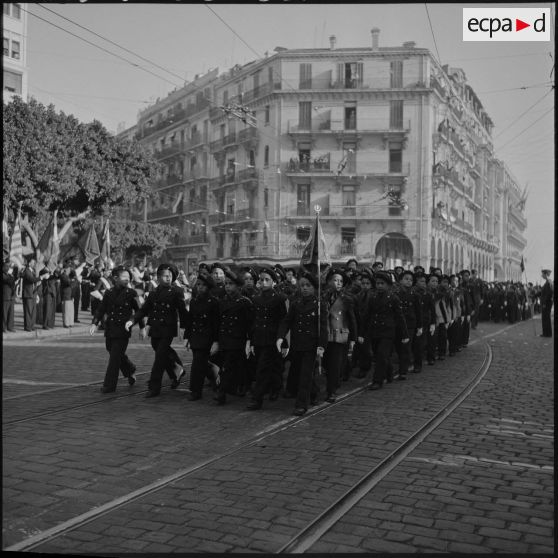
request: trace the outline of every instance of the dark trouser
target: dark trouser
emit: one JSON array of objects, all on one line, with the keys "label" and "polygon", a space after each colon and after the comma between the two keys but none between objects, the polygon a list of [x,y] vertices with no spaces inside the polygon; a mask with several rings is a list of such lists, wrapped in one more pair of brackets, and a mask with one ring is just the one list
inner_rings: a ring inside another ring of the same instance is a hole
[{"label": "dark trouser", "polygon": [[462,322],[461,329],[461,334],[460,345],[463,346],[467,346],[469,342],[470,332],[470,322],[467,318],[467,316],[466,315],[463,324]]},{"label": "dark trouser", "polygon": [[282,368],[281,356],[274,344],[270,346],[255,347],[255,355],[254,359],[256,364],[255,375],[255,384],[252,390],[252,399],[257,402],[261,403],[266,392],[276,390],[278,385],[280,385],[280,379],[276,378],[280,375]]},{"label": "dark trouser", "polygon": [[412,340],[412,344],[413,362],[415,371],[421,370],[422,366],[424,353],[427,340],[427,336],[429,335],[429,325],[425,325],[427,326],[423,326],[423,331],[422,335],[418,336],[416,334]]},{"label": "dark trouser", "polygon": [[372,351],[369,337],[365,337],[363,343],[358,345],[359,349],[358,358],[359,368],[361,372],[361,376],[364,372],[365,375],[370,369],[372,364]]},{"label": "dark trouser", "polygon": [[74,323],[78,321],[79,315],[79,307],[80,299],[79,297],[73,299],[74,305]]},{"label": "dark trouser", "polygon": [[43,299],[41,295],[39,298],[39,302],[36,302],[35,311],[36,312],[35,319],[35,324],[39,325],[43,323],[44,318],[43,313]]},{"label": "dark trouser", "polygon": [[162,377],[165,370],[172,369],[173,364],[171,359],[172,355],[171,349],[172,337],[167,337],[157,338],[151,337],[151,345],[155,352],[155,359],[152,366],[150,378],[148,382],[148,389],[156,393],[159,393],[161,389]]},{"label": "dark trouser", "polygon": [[24,329],[27,331],[33,331],[35,325],[36,307],[35,298],[33,297],[31,298],[23,298],[24,325]]},{"label": "dark trouser", "polygon": [[222,350],[222,356],[223,362],[220,374],[221,378],[219,386],[219,397],[224,397],[226,393],[234,393],[239,385],[241,385],[242,379],[244,376],[244,368],[246,361],[244,349],[227,350]]},{"label": "dark trouser", "polygon": [[183,363],[179,356],[173,348],[169,346],[169,365],[166,369],[167,373],[171,379],[177,379],[176,373],[174,369],[176,364],[183,367]]},{"label": "dark trouser", "polygon": [[436,326],[432,335],[428,330],[426,353],[427,351],[427,361],[434,361],[436,356],[436,352],[438,336],[438,327]]},{"label": "dark trouser", "polygon": [[208,362],[210,353],[210,348],[208,347],[204,349],[192,349],[192,361],[190,375],[190,391],[194,394],[202,395],[204,381],[206,377],[211,377],[209,374]]},{"label": "dark trouser", "polygon": [[449,353],[454,355],[460,347],[461,331],[461,317],[455,319],[453,323],[450,326],[448,330]]},{"label": "dark trouser", "polygon": [[90,303],[90,286],[88,282],[82,282],[81,285],[81,309],[85,311],[88,310]]},{"label": "dark trouser", "polygon": [[348,345],[345,343],[339,343],[329,342],[325,351],[324,358],[324,365],[326,372],[326,387],[328,395],[330,394],[334,394],[340,385],[341,377],[341,373],[345,367],[345,360],[347,357],[347,351]]},{"label": "dark trouser", "polygon": [[47,295],[43,300],[43,320],[42,324],[44,328],[54,328],[55,322],[55,317],[56,301],[54,296]]},{"label": "dark trouser", "polygon": [[14,306],[15,302],[12,298],[12,300],[3,300],[3,331],[12,330],[14,329]]},{"label": "dark trouser", "polygon": [[552,304],[542,304],[541,311],[542,331],[542,335],[548,337],[552,337],[551,314]]},{"label": "dark trouser", "polygon": [[318,389],[314,374],[316,357],[316,348],[309,351],[291,351],[291,369],[298,380],[297,393],[295,408],[301,408],[308,409],[311,401],[317,397],[318,393]]},{"label": "dark trouser", "polygon": [[438,337],[437,341],[438,341],[437,347],[438,351],[438,356],[445,356],[447,351],[447,331],[446,324],[442,323],[443,324],[439,324],[437,329]]},{"label": "dark trouser", "polygon": [[409,342],[404,344],[401,342],[401,338],[399,334],[396,336],[395,343],[395,348],[398,355],[399,361],[399,375],[406,375],[410,366],[413,361],[412,348],[412,342],[414,337],[415,329],[408,329],[408,334]]},{"label": "dark trouser", "polygon": [[98,299],[94,297],[91,297],[91,314],[94,316],[99,305],[101,301]]},{"label": "dark trouser", "polygon": [[288,355],[289,368],[286,381],[285,391],[290,394],[296,396],[298,392],[298,388],[300,381],[300,370],[292,365],[292,360],[291,358],[292,350]]},{"label": "dark trouser", "polygon": [[393,338],[371,338],[371,346],[374,356],[375,363],[373,377],[373,382],[382,383],[385,381],[393,346]]},{"label": "dark trouser", "polygon": [[476,330],[477,324],[478,326],[480,307],[480,300],[476,301],[474,301],[474,313],[472,317],[471,318],[471,328]]},{"label": "dark trouser", "polygon": [[109,353],[109,360],[103,384],[104,388],[115,389],[117,385],[119,370],[121,370],[124,377],[128,377],[134,372],[136,367],[130,360],[125,353],[129,342],[129,338],[115,338],[105,337],[105,343],[106,349]]}]

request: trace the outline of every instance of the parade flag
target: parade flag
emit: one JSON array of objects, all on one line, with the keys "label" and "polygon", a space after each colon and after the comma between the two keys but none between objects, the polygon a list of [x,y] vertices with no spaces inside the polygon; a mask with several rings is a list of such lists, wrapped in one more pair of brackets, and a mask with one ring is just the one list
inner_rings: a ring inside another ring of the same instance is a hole
[{"label": "parade flag", "polygon": [[45,265],[49,270],[54,271],[56,268],[60,249],[56,219],[56,213],[52,218],[40,239],[37,246],[44,258]]},{"label": "parade flag", "polygon": [[2,224],[3,232],[3,261],[7,260],[10,255],[10,239],[9,235],[8,224],[6,216],[6,212],[4,212],[3,220]]},{"label": "parade flag", "polygon": [[327,252],[324,233],[319,222],[319,217],[317,213],[312,231],[311,232],[309,241],[304,250],[301,257],[300,266],[312,272],[319,274],[318,266],[324,263],[331,266],[331,261]]},{"label": "parade flag", "polygon": [[523,256],[522,256],[520,264],[520,267],[522,274],[525,270],[524,260]]},{"label": "parade flag", "polygon": [[110,257],[110,240],[109,219],[107,218],[103,229],[101,241],[100,256],[102,261],[110,268],[112,268],[114,264]]},{"label": "parade flag", "polygon": [[20,222],[20,217],[19,212],[15,221],[12,235],[11,239],[11,243],[9,255],[11,260],[18,264],[19,267],[22,267],[24,262],[23,253],[23,248],[21,231]]},{"label": "parade flag", "polygon": [[81,250],[84,255],[86,263],[93,265],[95,259],[99,257],[101,253],[96,233],[93,222],[85,233],[78,241],[78,246]]}]

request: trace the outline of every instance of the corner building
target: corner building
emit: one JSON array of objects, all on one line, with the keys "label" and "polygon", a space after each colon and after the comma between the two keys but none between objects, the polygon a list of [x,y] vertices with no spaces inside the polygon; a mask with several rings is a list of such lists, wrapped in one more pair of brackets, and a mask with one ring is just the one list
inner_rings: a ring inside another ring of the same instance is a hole
[{"label": "corner building", "polygon": [[[218,77],[215,69],[142,112],[138,125],[140,141],[150,142],[166,169],[150,203],[147,219],[178,224],[182,234],[168,254],[183,265],[219,259],[232,264],[275,260],[286,264],[298,263],[318,206],[330,258],[341,263],[353,256],[365,264],[380,260],[387,266],[438,265],[448,272],[474,266],[482,278],[493,279],[497,262],[503,275],[510,272],[501,261],[508,242],[508,219],[497,192],[510,172],[494,156],[491,138],[493,124],[460,68],[440,67],[428,51],[410,42],[398,47],[379,47],[379,29],[372,29],[371,46],[362,48],[337,48],[335,37],[330,37],[330,49],[275,49],[274,55],[231,69]],[[220,108],[237,104],[255,113],[254,127]],[[178,106],[189,94],[195,101],[186,118]],[[526,222],[515,218],[517,242],[522,243]]]}]

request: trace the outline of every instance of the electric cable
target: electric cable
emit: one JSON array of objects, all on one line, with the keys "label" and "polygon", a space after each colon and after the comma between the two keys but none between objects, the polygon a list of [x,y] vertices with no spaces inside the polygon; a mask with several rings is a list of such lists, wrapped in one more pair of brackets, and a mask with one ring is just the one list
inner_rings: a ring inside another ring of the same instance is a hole
[{"label": "electric cable", "polygon": [[510,140],[503,145],[499,147],[500,152],[505,146],[506,146],[514,141],[526,131],[539,121],[550,112],[554,110],[554,107],[552,107],[547,111],[543,114],[543,115],[533,122],[526,128],[517,134]]}]

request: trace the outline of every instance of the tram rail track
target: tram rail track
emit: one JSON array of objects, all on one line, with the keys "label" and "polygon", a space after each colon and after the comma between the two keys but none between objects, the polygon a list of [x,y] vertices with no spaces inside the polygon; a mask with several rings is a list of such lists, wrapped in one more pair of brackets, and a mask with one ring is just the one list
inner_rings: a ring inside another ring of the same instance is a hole
[{"label": "tram rail track", "polygon": [[[482,362],[468,383],[446,404],[360,479],[350,487],[332,504],[303,528],[275,553],[300,553],[307,550],[338,522],[411,452],[466,400],[488,372],[492,359],[492,350],[488,342],[484,342],[485,352]],[[232,456],[259,444],[265,440],[339,406],[367,390],[365,385],[344,394],[333,404],[322,404],[301,417],[290,417],[257,434],[251,439],[237,446],[156,481],[35,535],[4,549],[12,551],[23,551],[34,550],[142,498],[162,490],[219,461]]]}]

